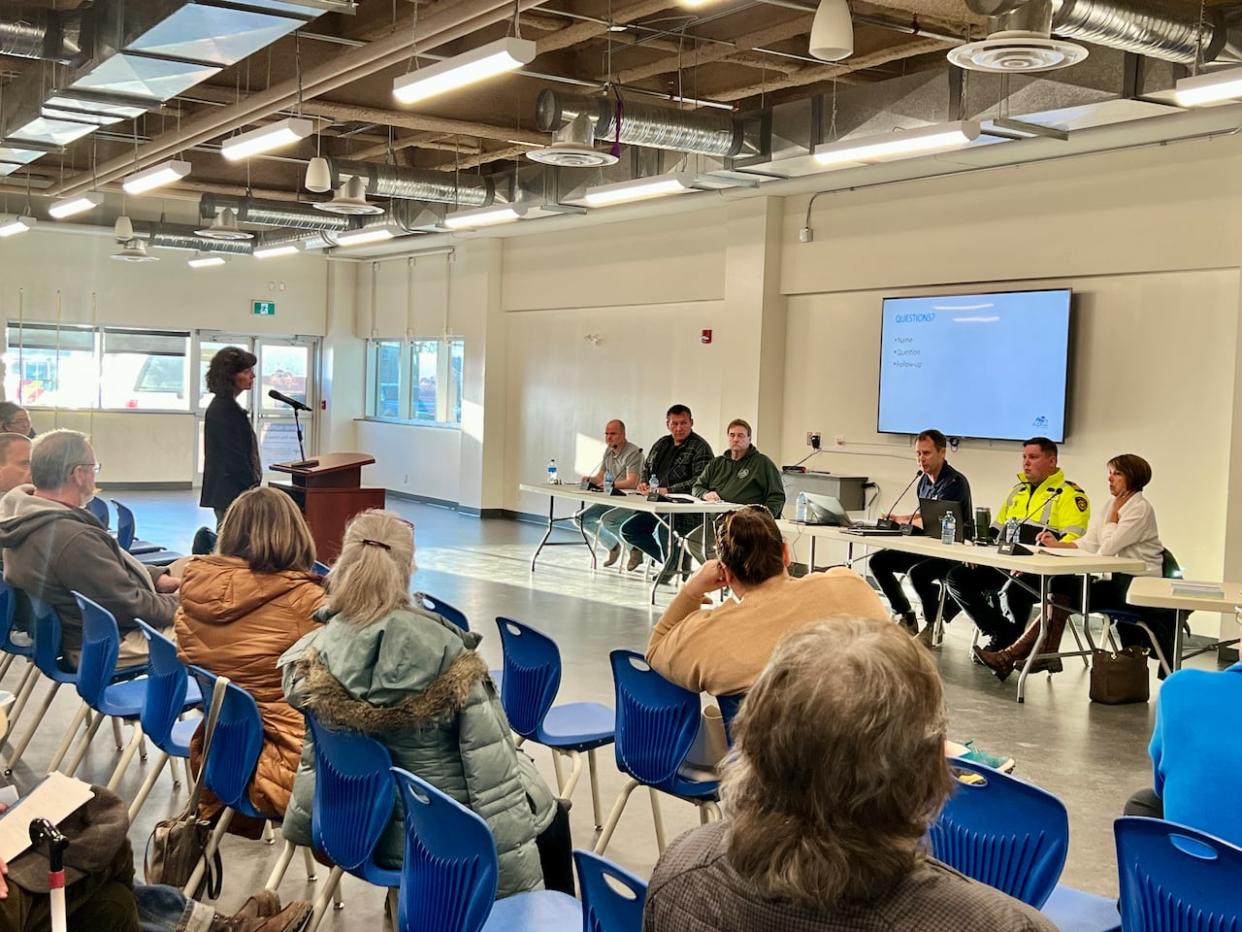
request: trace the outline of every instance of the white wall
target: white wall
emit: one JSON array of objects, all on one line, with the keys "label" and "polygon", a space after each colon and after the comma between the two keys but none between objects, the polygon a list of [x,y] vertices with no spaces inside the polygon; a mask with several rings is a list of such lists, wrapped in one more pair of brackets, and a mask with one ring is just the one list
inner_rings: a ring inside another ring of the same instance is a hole
[{"label": "white wall", "polygon": [[[186,264],[187,253],[160,250],[161,261],[137,266],[110,260],[116,248],[110,237],[55,230],[52,224],[40,224],[33,232],[0,242],[0,318],[10,322],[25,321],[220,330],[246,334],[325,336],[331,301],[327,263],[322,257],[303,255],[260,262],[241,256],[216,269],[192,270]],[[97,413],[37,411],[32,415],[37,430],[66,426],[91,432],[105,469],[102,482],[189,482],[195,477],[196,425],[194,414]],[[360,379],[362,344],[352,337],[352,272],[346,272],[351,288],[335,295],[339,314],[341,300],[348,301],[346,340],[325,341],[325,360],[340,367],[337,386]],[[348,449],[353,446],[352,420],[360,411],[361,391],[355,392],[324,393],[334,415],[338,401],[347,413],[343,423],[321,420],[325,448]],[[277,305],[276,316],[253,316],[252,299],[273,300]]]}]

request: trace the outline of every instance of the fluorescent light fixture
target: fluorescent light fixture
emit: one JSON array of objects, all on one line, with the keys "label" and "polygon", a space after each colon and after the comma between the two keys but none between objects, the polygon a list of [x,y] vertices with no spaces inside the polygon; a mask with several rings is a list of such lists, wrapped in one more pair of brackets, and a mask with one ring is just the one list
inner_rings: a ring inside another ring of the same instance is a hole
[{"label": "fluorescent light fixture", "polygon": [[192,167],[189,162],[180,160],[171,160],[127,176],[123,182],[123,187],[127,194],[139,195],[180,180],[189,175]]},{"label": "fluorescent light fixture", "polygon": [[252,253],[253,257],[257,259],[264,259],[285,256],[295,254],[300,251],[298,245],[291,244],[285,244],[265,246],[260,245],[255,247]]},{"label": "fluorescent light fixture", "polygon": [[378,226],[380,227],[364,228],[335,235],[336,245],[343,247],[348,247],[380,242],[392,239],[395,235],[392,229],[386,226]]},{"label": "fluorescent light fixture", "polygon": [[821,166],[832,167],[877,161],[883,161],[944,151],[962,147],[978,137],[980,130],[978,122],[964,121],[853,139],[816,146],[814,160]]},{"label": "fluorescent light fixture", "polygon": [[197,269],[215,267],[224,265],[226,261],[221,255],[197,254],[188,260],[187,264],[192,268]]},{"label": "fluorescent light fixture", "polygon": [[584,192],[583,199],[589,207],[600,207],[685,193],[691,189],[691,176],[687,173],[675,173],[589,187]]},{"label": "fluorescent light fixture", "polygon": [[22,216],[18,217],[0,217],[0,238],[6,238],[29,231],[36,224],[36,218],[29,216]]},{"label": "fluorescent light fixture", "polygon": [[450,213],[443,219],[443,226],[451,230],[468,229],[491,226],[513,222],[523,218],[526,213],[525,207],[517,204],[508,203]]},{"label": "fluorescent light fixture", "polygon": [[395,98],[402,103],[410,104],[514,70],[532,61],[536,56],[536,43],[530,40],[508,37],[491,42],[472,50],[406,74],[394,80],[393,91]]},{"label": "fluorescent light fixture", "polygon": [[1175,87],[1175,101],[1179,106],[1190,107],[1228,101],[1242,96],[1242,68],[1232,68],[1177,80]]},{"label": "fluorescent light fixture", "polygon": [[315,127],[311,120],[300,118],[288,118],[279,122],[267,125],[227,139],[222,146],[222,154],[227,160],[238,161],[294,143],[311,135]]},{"label": "fluorescent light fixture", "polygon": [[93,209],[99,206],[103,200],[103,195],[96,192],[91,192],[86,194],[56,201],[49,209],[49,215],[55,219],[64,219]]}]

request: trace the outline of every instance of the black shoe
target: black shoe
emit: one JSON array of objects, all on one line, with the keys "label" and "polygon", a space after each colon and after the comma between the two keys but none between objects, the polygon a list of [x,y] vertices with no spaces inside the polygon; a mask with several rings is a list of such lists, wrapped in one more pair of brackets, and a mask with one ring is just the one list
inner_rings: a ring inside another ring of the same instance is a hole
[{"label": "black shoe", "polygon": [[917,636],[919,629],[916,617],[914,613],[909,611],[902,613],[895,613],[893,617],[895,622],[905,630],[912,637]]}]

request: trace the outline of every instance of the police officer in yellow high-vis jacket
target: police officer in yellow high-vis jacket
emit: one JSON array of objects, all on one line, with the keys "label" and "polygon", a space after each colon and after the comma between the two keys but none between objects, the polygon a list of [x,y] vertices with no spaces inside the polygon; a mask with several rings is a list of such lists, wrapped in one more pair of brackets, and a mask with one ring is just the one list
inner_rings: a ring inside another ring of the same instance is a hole
[{"label": "police officer in yellow high-vis jacket", "polygon": [[[1063,540],[1072,540],[1085,534],[1090,516],[1090,505],[1086,492],[1078,485],[1066,479],[1058,464],[1058,447],[1048,438],[1036,437],[1024,442],[1022,473],[996,516],[993,526],[994,537],[999,536],[1010,518],[1022,524],[1020,539],[1030,544],[1045,528]],[[1000,650],[1016,641],[1025,629],[1036,598],[1027,588],[1017,585],[1004,586],[1010,577],[1007,572],[988,567],[959,565],[947,577],[948,592],[991,641],[986,650]],[[1001,598],[1007,613],[998,609],[992,599],[1003,589]]]}]

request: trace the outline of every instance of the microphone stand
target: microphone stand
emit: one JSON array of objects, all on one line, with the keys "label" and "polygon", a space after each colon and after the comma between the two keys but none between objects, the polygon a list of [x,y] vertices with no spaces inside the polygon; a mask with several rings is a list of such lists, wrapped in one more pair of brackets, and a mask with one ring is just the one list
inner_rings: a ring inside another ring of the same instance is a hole
[{"label": "microphone stand", "polygon": [[306,461],[303,440],[303,432],[299,417],[299,408],[293,407],[293,413],[297,438],[299,447],[299,451],[302,463]]}]

